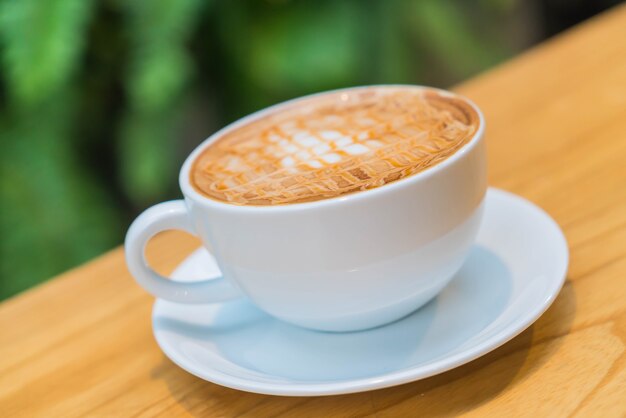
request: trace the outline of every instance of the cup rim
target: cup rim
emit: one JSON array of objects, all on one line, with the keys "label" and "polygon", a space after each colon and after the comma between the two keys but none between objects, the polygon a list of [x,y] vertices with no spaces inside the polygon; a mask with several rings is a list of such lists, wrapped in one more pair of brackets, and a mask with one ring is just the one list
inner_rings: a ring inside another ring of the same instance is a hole
[{"label": "cup rim", "polygon": [[[179,173],[179,186],[184,196],[200,204],[216,209],[240,212],[295,212],[345,204],[373,198],[378,195],[382,196],[424,180],[444,170],[455,163],[477,146],[484,134],[485,128],[484,116],[480,109],[473,101],[462,95],[443,89],[421,85],[399,84],[374,84],[329,90],[302,96],[275,104],[252,113],[233,122],[216,131],[198,145],[186,158]],[[375,188],[324,199],[308,202],[303,202],[280,205],[237,205],[212,199],[195,190],[190,183],[189,174],[194,161],[205,148],[225,134],[249,122],[259,119],[272,112],[289,105],[318,96],[343,92],[350,92],[369,89],[394,88],[400,88],[421,89],[434,91],[444,96],[450,96],[461,99],[471,106],[479,117],[479,127],[470,140],[449,157],[434,166],[412,175]]]}]

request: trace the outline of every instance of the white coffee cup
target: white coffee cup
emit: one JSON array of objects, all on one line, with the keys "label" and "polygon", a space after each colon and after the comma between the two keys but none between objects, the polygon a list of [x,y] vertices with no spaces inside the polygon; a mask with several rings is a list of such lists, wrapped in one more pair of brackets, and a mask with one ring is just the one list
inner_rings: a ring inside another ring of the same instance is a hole
[{"label": "white coffee cup", "polygon": [[[461,267],[475,239],[481,218],[486,188],[486,158],[483,138],[485,123],[481,111],[472,104],[480,118],[479,128],[471,140],[446,160],[420,173],[374,189],[318,201],[277,206],[237,206],[210,199],[197,192],[188,181],[192,163],[205,147],[231,130],[300,99],[296,99],[255,113],[220,130],[197,147],[186,160],[180,172],[179,182],[185,199],[158,204],[143,212],[128,229],[125,245],[128,268],[139,284],[156,297],[175,302],[194,304],[220,302],[245,295],[261,309],[282,320],[308,328],[331,331],[350,331],[370,328],[396,320],[412,312],[437,295]],[[205,247],[214,255],[223,274],[221,278],[192,283],[169,280],[153,271],[145,261],[144,246],[155,233],[169,229],[179,229],[200,237]]]}]

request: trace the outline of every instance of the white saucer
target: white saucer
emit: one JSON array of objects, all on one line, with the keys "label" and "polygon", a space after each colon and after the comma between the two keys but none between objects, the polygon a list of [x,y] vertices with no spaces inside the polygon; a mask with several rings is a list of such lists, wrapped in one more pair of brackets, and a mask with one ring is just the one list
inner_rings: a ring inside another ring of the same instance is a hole
[{"label": "white saucer", "polygon": [[[388,387],[432,376],[468,362],[502,345],[532,324],[554,301],[564,281],[568,260],[567,244],[559,227],[546,213],[524,199],[503,191],[490,189],[487,196],[485,217],[471,256],[458,274],[436,299],[407,317],[394,323],[367,331],[347,333],[325,333],[299,328],[274,319],[244,300],[212,305],[182,305],[157,299],[153,312],[153,327],[155,338],[165,354],[180,367],[201,378],[224,386],[263,394],[309,396],[349,393]],[[187,279],[220,274],[212,259],[204,249],[199,249],[182,263],[172,276]]]}]

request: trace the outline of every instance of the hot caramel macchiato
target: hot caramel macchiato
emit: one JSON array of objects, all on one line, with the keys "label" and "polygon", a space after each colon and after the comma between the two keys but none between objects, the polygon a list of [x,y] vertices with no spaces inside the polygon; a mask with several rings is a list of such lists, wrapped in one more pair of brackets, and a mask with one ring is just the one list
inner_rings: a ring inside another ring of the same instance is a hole
[{"label": "hot caramel macchiato", "polygon": [[436,165],[451,156],[471,139],[478,130],[480,122],[478,114],[466,100],[454,95],[427,88],[399,86],[377,87],[331,92],[302,99],[276,107],[258,118],[253,118],[224,134],[209,144],[194,161],[190,174],[190,182],[197,191],[209,198],[236,205],[278,205],[315,201],[380,187],[413,175]]}]

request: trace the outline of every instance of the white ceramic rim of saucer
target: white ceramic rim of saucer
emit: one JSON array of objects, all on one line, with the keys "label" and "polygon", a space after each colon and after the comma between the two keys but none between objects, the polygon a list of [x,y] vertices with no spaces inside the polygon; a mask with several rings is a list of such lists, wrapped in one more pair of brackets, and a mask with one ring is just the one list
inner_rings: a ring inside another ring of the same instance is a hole
[{"label": "white ceramic rim of saucer", "polygon": [[[549,225],[544,231],[554,244],[555,259],[562,260],[558,267],[558,274],[554,274],[550,277],[551,283],[546,287],[545,296],[521,315],[514,322],[476,344],[462,351],[425,364],[403,368],[380,375],[339,382],[317,383],[296,382],[284,383],[263,382],[231,375],[209,367],[200,369],[180,355],[178,350],[171,346],[169,339],[157,331],[154,326],[154,318],[158,315],[160,299],[155,302],[153,310],[153,333],[158,344],[167,357],[184,370],[202,379],[230,388],[261,394],[291,396],[316,396],[346,394],[378,389],[399,385],[433,376],[453,369],[478,358],[498,348],[518,335],[535,322],[550,306],[556,298],[565,281],[569,257],[567,242],[558,224],[543,210],[527,200],[509,192],[489,187],[487,198],[502,198],[513,201],[528,211],[540,216]],[[184,265],[185,259],[179,266]]]}]

